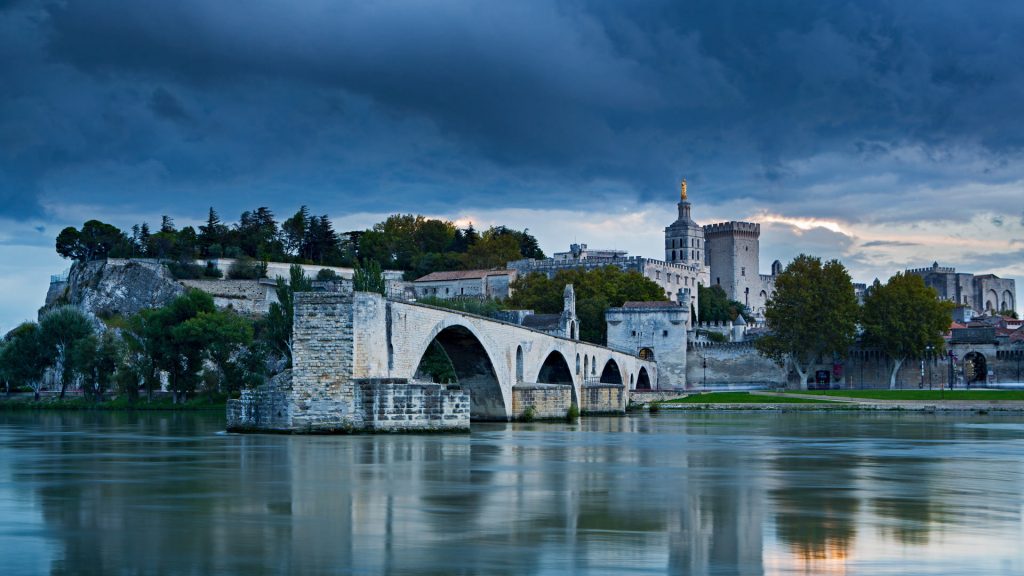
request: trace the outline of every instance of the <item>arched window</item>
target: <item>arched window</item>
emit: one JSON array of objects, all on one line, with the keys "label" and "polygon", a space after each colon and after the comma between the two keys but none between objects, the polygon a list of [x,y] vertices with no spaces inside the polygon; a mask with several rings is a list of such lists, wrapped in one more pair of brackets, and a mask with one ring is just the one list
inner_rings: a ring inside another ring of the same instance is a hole
[{"label": "arched window", "polygon": [[580,356],[577,352],[576,356],[575,371],[575,372],[578,376],[580,373],[581,361]]},{"label": "arched window", "polygon": [[646,360],[654,360],[654,355],[653,350],[649,348],[640,348],[638,355],[641,359]]}]

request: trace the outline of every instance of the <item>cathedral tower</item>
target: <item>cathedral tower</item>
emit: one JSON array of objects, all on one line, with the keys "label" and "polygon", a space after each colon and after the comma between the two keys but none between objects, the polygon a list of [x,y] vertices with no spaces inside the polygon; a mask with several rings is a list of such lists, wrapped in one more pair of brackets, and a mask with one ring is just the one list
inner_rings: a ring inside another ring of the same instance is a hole
[{"label": "cathedral tower", "polygon": [[665,262],[685,264],[704,267],[704,229],[691,218],[691,206],[687,198],[687,184],[685,178],[681,183],[680,200],[678,204],[678,217],[676,221],[665,229]]}]

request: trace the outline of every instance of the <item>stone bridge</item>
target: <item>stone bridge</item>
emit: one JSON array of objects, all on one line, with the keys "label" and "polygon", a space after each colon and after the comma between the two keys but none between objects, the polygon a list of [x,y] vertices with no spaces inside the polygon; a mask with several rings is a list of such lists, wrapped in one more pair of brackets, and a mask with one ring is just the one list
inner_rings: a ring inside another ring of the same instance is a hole
[{"label": "stone bridge", "polygon": [[[229,428],[319,432],[361,429],[378,430],[452,428],[462,420],[511,420],[531,407],[536,417],[564,417],[569,406],[574,405],[583,413],[624,413],[629,388],[650,388],[657,380],[657,364],[615,350],[471,314],[391,299],[372,293],[311,292],[295,294],[292,382],[249,393],[229,406]],[[425,353],[434,341],[444,350],[458,378],[455,386],[432,384],[420,367]]]},{"label": "stone bridge", "polygon": [[356,311],[354,377],[415,378],[421,359],[434,340],[442,346],[452,363],[460,385],[471,392],[471,411],[474,419],[506,420],[516,414],[514,392],[516,388],[537,389],[534,384],[570,385],[571,402],[585,412],[623,411],[626,405],[598,407],[583,399],[585,388],[606,384],[631,389],[637,386],[648,387],[657,380],[657,365],[622,352],[577,340],[559,337],[513,324],[461,312],[406,302],[386,300],[373,294],[357,293],[355,297]]}]

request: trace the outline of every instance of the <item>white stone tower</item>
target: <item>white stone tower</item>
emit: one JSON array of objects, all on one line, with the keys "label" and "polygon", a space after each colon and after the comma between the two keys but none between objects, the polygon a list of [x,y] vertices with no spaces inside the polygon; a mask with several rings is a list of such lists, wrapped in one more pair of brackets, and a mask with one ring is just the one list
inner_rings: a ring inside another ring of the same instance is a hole
[{"label": "white stone tower", "polygon": [[704,230],[691,218],[691,206],[687,198],[687,186],[685,178],[681,183],[680,201],[678,205],[678,217],[676,221],[665,229],[665,262],[686,264],[704,267],[705,239]]},{"label": "white stone tower", "polygon": [[707,262],[710,269],[710,286],[720,285],[728,297],[752,308],[757,303],[762,284],[759,272],[759,245],[760,225],[755,223],[731,221],[703,226],[707,250]]},{"label": "white stone tower", "polygon": [[559,321],[560,331],[562,336],[575,340],[579,339],[579,319],[576,313],[576,302],[573,284],[567,284],[564,289],[563,294],[563,310],[560,316]]}]

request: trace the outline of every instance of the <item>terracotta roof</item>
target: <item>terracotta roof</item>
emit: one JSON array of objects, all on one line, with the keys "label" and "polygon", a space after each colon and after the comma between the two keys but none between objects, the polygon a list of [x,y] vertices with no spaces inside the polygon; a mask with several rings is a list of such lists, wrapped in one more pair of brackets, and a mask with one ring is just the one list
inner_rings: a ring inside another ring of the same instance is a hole
[{"label": "terracotta roof", "polygon": [[466,279],[480,279],[489,276],[498,276],[516,274],[511,270],[467,270],[463,271],[440,271],[429,274],[415,280],[415,282],[448,281]]},{"label": "terracotta roof", "polygon": [[669,301],[627,301],[622,306],[622,308],[678,308],[678,303]]}]

